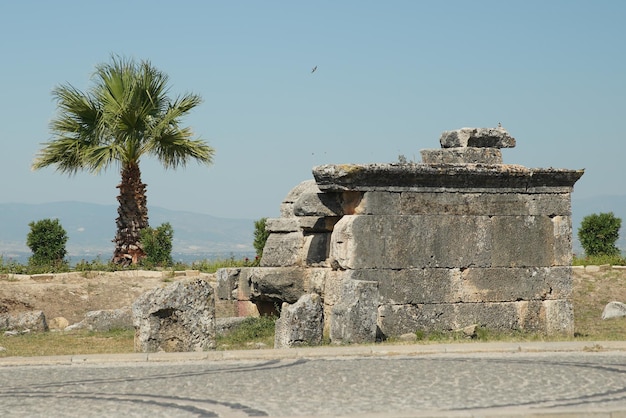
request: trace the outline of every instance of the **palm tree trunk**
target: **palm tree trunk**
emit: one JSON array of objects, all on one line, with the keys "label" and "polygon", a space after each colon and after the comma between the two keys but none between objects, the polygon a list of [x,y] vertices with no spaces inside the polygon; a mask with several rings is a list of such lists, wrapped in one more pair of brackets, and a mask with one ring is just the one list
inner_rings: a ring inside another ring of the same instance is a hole
[{"label": "palm tree trunk", "polygon": [[118,218],[116,219],[117,231],[115,239],[115,249],[112,261],[113,263],[125,265],[135,264],[143,258],[145,254],[140,242],[140,233],[144,228],[148,227],[148,214],[146,194],[146,185],[141,182],[141,174],[138,164],[135,163],[123,164],[121,175],[121,183],[116,187],[120,189],[117,199],[119,203],[118,212]]}]

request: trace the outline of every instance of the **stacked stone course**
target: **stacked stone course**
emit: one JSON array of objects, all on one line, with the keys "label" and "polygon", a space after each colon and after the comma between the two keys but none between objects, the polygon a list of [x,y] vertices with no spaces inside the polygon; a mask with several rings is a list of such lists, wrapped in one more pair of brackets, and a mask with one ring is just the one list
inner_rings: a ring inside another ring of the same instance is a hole
[{"label": "stacked stone course", "polygon": [[293,303],[304,294],[317,292],[324,304],[324,325],[333,342],[367,342],[417,331],[453,330],[474,324],[497,330],[523,330],[573,335],[573,311],[571,303],[571,191],[583,170],[537,169],[503,164],[500,148],[515,147],[515,140],[503,128],[466,128],[442,133],[440,150],[422,150],[422,163],[324,165],[313,168],[314,181],[302,182],[288,194],[281,206],[281,217],[266,222],[270,233],[259,268],[223,270],[218,273],[218,284],[225,288],[224,295],[241,303],[255,303],[265,312],[271,304]]}]

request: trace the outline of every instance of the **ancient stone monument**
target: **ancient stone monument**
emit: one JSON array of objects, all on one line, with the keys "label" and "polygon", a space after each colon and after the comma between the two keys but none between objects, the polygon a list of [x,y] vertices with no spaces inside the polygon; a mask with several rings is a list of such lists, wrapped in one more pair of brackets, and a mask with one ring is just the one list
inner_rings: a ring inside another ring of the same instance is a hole
[{"label": "ancient stone monument", "polygon": [[333,342],[369,342],[416,331],[455,330],[474,324],[494,330],[523,330],[555,334],[573,334],[573,311],[571,303],[571,191],[584,170],[530,168],[502,163],[501,149],[515,147],[515,140],[503,128],[464,128],[443,133],[440,139],[441,149],[422,150],[422,163],[324,165],[313,168],[314,181],[305,181],[291,191],[281,205],[281,218],[267,220],[269,235],[259,268],[224,269],[218,272],[218,297],[238,303],[241,311],[249,312],[253,306],[261,313],[279,310],[283,303],[295,303],[303,295],[316,292],[324,303],[324,326]]}]

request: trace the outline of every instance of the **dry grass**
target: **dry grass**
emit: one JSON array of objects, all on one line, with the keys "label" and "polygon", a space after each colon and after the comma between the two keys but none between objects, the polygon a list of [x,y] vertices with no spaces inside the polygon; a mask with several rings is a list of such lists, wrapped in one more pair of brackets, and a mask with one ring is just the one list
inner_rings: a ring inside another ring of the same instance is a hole
[{"label": "dry grass", "polygon": [[81,331],[61,332],[33,333],[12,336],[0,335],[0,346],[6,349],[0,353],[0,357],[15,356],[44,356],[86,354],[117,353],[128,353],[134,351],[134,331],[130,330],[114,330],[116,331],[102,332]]}]

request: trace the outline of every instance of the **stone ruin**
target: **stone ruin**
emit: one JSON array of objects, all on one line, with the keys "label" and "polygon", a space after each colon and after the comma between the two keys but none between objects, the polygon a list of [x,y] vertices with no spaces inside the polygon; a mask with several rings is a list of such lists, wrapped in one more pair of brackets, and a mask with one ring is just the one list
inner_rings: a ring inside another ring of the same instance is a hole
[{"label": "stone ruin", "polygon": [[[305,296],[315,294],[323,312],[321,325],[333,343],[372,342],[409,333],[456,330],[475,325],[498,331],[515,330],[572,335],[574,330],[571,269],[572,250],[571,195],[575,183],[583,174],[583,170],[530,168],[502,163],[501,148],[514,148],[515,140],[502,127],[494,128],[467,128],[444,132],[440,137],[441,149],[421,150],[422,163],[358,164],[324,165],[313,168],[313,179],[297,185],[281,204],[280,218],[267,220],[266,228],[270,232],[259,267],[221,269],[218,273],[217,297],[235,305],[239,315],[278,313]],[[290,335],[282,346],[311,343],[300,337]],[[283,319],[281,334],[288,334]]]}]

